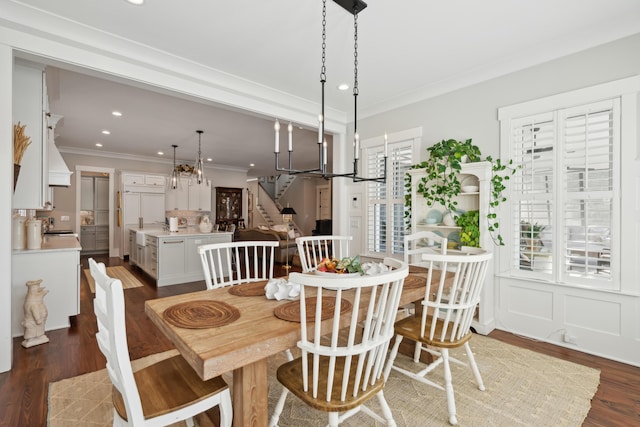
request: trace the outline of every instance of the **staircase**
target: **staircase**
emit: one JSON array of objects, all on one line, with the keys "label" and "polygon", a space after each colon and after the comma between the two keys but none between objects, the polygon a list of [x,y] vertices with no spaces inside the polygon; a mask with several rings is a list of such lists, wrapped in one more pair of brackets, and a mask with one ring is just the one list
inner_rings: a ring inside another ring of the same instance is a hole
[{"label": "staircase", "polygon": [[[260,185],[258,185],[258,200],[256,206],[256,208],[270,228],[271,227],[277,224],[282,224],[282,217],[280,213],[283,207],[277,200],[272,199],[271,195]],[[280,196],[284,194],[291,184],[295,179],[295,176],[282,175],[280,176],[288,178],[283,180],[281,184],[279,180],[277,185],[278,191],[277,192]],[[293,219],[291,225],[295,232],[301,235],[303,234]]]}]

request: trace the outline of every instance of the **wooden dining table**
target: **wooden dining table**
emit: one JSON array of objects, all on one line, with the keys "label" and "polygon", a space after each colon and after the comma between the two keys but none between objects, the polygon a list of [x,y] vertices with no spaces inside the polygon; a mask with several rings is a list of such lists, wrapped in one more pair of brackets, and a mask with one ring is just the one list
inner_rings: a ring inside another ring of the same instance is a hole
[{"label": "wooden dining table", "polygon": [[[268,426],[267,361],[269,357],[296,346],[301,337],[300,322],[283,320],[274,315],[274,310],[280,305],[292,303],[288,300],[269,300],[264,295],[256,296],[247,296],[235,295],[230,292],[230,287],[194,292],[146,301],[144,310],[150,319],[171,341],[184,358],[204,381],[228,372],[233,372],[233,426]],[[225,325],[207,328],[178,327],[166,317],[164,311],[178,305],[184,306],[195,303],[212,301],[225,303],[238,310],[239,317]],[[404,305],[424,299],[425,277],[409,275],[406,279],[399,305]],[[234,286],[261,286],[255,283]]]}]

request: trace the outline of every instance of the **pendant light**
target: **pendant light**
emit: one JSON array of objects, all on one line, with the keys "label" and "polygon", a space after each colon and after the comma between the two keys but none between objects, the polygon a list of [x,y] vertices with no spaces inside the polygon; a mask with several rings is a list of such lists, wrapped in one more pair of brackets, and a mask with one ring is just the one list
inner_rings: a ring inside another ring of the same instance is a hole
[{"label": "pendant light", "polygon": [[201,130],[197,130],[198,136],[198,155],[194,165],[193,172],[192,170],[191,180],[197,184],[202,184],[209,185],[205,175],[204,165],[201,153],[201,138],[203,131]]},{"label": "pendant light", "polygon": [[173,168],[168,181],[168,188],[171,190],[175,190],[179,188],[180,187],[180,183],[179,174],[176,167],[176,148],[179,146],[174,144],[172,145],[173,149]]},{"label": "pendant light", "polygon": [[320,176],[326,179],[341,177],[351,178],[355,182],[372,181],[382,183],[386,182],[387,166],[387,141],[386,136],[384,142],[383,175],[371,178],[358,176],[358,169],[360,146],[359,135],[357,131],[357,97],[359,92],[358,85],[358,13],[368,6],[363,0],[333,0],[339,5],[354,16],[354,86],[353,90],[354,102],[354,151],[353,172],[339,174],[327,172],[327,143],[324,134],[326,119],[325,115],[326,51],[326,0],[323,0],[322,21],[322,63],[320,72],[321,94],[321,109],[318,119],[318,164],[317,168],[305,170],[292,169],[293,148],[292,133],[293,127],[290,122],[287,127],[288,135],[288,167],[279,167],[279,139],[280,124],[277,118],[274,125],[275,137],[275,150],[274,148],[276,170],[284,172],[289,175],[295,175],[299,174],[311,176]]}]

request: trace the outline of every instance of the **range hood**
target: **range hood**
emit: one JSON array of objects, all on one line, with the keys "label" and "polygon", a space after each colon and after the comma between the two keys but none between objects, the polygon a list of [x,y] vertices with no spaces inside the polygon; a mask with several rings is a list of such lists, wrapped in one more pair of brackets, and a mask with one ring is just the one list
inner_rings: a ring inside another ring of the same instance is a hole
[{"label": "range hood", "polygon": [[[54,142],[53,134],[48,138],[49,180],[49,186],[68,187],[71,185],[71,178],[72,173],[67,166],[58,149]],[[62,119],[62,116],[53,115],[49,115],[49,130],[52,134],[59,120]]]},{"label": "range hood", "polygon": [[69,187],[71,184],[71,177],[72,173],[68,168],[66,164],[54,142],[50,140],[48,143],[49,145],[49,151],[48,155],[49,159],[49,186],[58,186]]}]

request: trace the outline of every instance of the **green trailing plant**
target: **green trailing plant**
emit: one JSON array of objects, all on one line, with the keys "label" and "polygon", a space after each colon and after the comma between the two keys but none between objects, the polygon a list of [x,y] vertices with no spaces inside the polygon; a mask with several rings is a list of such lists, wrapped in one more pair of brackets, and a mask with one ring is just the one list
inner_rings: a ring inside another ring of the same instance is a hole
[{"label": "green trailing plant", "polygon": [[462,246],[480,247],[479,210],[471,210],[462,214],[456,218],[456,225],[461,227],[460,236],[460,242]]},{"label": "green trailing plant", "polygon": [[[411,166],[410,169],[425,169],[425,174],[417,184],[416,192],[423,196],[428,206],[441,205],[448,211],[455,212],[457,205],[457,197],[461,191],[461,183],[459,177],[463,163],[486,161],[491,164],[492,175],[490,181],[490,192],[488,212],[486,217],[488,230],[497,245],[504,245],[503,239],[499,232],[499,223],[496,212],[499,205],[507,200],[503,193],[506,188],[506,183],[516,171],[511,159],[506,165],[499,159],[493,159],[490,155],[483,158],[479,148],[473,144],[471,138],[461,142],[450,138],[435,144],[427,149],[429,155],[427,160]],[[409,229],[411,222],[411,179],[409,173],[405,177],[405,221]]]}]

